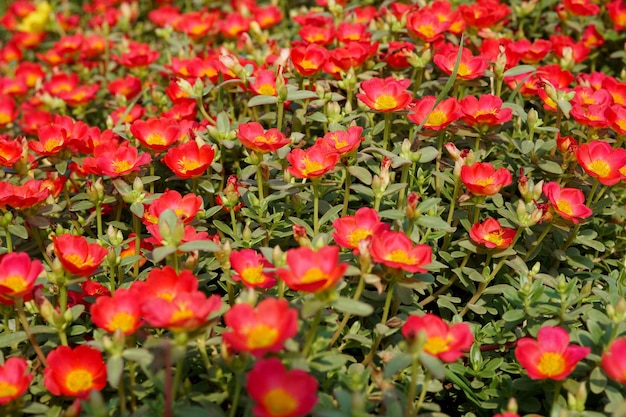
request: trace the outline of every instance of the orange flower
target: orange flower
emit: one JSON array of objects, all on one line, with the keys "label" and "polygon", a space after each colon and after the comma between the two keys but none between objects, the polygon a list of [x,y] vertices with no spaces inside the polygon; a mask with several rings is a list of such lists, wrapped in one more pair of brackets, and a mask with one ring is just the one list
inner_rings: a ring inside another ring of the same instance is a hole
[{"label": "orange flower", "polygon": [[428,8],[423,8],[423,9],[412,11],[406,17],[406,24],[409,35],[414,38],[418,38],[426,42],[433,42],[440,38],[444,32],[450,28],[451,21],[441,20]]},{"label": "orange flower", "polygon": [[361,135],[364,128],[357,126],[351,126],[345,131],[338,131],[328,132],[321,140],[332,149],[337,152],[343,157],[359,147],[360,143],[365,139]]},{"label": "orange flower", "polygon": [[52,237],[55,254],[67,272],[83,277],[88,277],[94,274],[108,253],[107,249],[96,243],[89,243],[85,237],[81,236],[75,236],[71,234],[65,234]]},{"label": "orange flower", "polygon": [[265,130],[262,125],[256,122],[249,122],[239,125],[237,133],[237,137],[246,148],[248,149],[262,154],[275,151],[291,143],[290,139],[286,138],[284,134],[277,129],[273,128],[266,131]]},{"label": "orange flower", "polygon": [[579,145],[576,154],[578,162],[587,174],[595,178],[604,185],[613,185],[620,181],[622,176],[620,171],[626,164],[626,149],[621,148],[613,149],[609,143],[598,140],[594,140],[589,143]]},{"label": "orange flower", "polygon": [[409,107],[413,112],[407,116],[409,120],[419,125],[425,120],[423,127],[430,130],[442,130],[451,123],[459,119],[462,114],[460,105],[456,98],[453,97],[440,101],[434,109],[433,107],[436,101],[436,96],[425,96],[417,101]]},{"label": "orange flower", "polygon": [[318,382],[314,377],[302,370],[296,369],[288,371],[277,357],[257,362],[247,376],[246,384],[248,393],[255,403],[252,413],[258,417],[298,417],[308,415],[313,409],[317,401]]},{"label": "orange flower", "polygon": [[158,328],[165,328],[175,332],[182,332],[193,331],[208,323],[209,315],[217,311],[221,308],[222,302],[220,296],[216,295],[207,298],[205,294],[199,291],[187,292],[177,294],[174,298],[168,301],[162,298],[146,299],[142,304],[142,314],[146,321],[152,326]]},{"label": "orange flower", "polygon": [[145,225],[157,224],[160,216],[164,211],[169,209],[174,211],[178,218],[185,224],[192,222],[203,206],[203,201],[201,197],[191,193],[185,194],[183,197],[177,190],[166,190],[161,196],[151,202],[145,211],[143,221]]},{"label": "orange flower", "polygon": [[334,287],[343,276],[348,266],[346,263],[339,263],[339,247],[335,246],[325,246],[316,251],[308,247],[301,247],[288,250],[286,256],[287,268],[280,269],[276,271],[277,276],[284,281],[291,290],[309,292],[313,293],[326,290]]},{"label": "orange flower", "polygon": [[106,175],[112,177],[117,177],[126,175],[130,173],[139,171],[143,165],[150,163],[152,157],[147,153],[143,153],[139,155],[138,149],[127,142],[124,142],[119,145],[113,142],[108,142],[94,147],[94,157],[86,157],[83,161],[83,166],[87,171],[96,175]]},{"label": "orange flower", "polygon": [[626,28],[626,4],[621,0],[614,0],[607,4],[606,3],[606,8],[613,23],[615,31],[620,31]]},{"label": "orange flower", "polygon": [[[477,56],[473,56],[471,51],[465,47],[461,53],[461,60],[457,72],[457,78],[465,80],[469,80],[482,77],[489,64],[486,58],[481,55]],[[432,61],[444,72],[449,75],[451,75],[455,66],[459,47],[446,45],[441,52],[435,54]]]},{"label": "orange flower", "polygon": [[13,122],[17,115],[17,111],[14,100],[10,96],[6,95],[0,95],[0,127],[3,127]]},{"label": "orange flower", "polygon": [[479,98],[469,95],[463,98],[460,102],[460,106],[463,112],[462,120],[470,126],[477,126],[479,129],[483,126],[495,126],[504,124],[512,119],[512,109],[508,108],[502,108],[503,102],[499,97],[487,94],[479,96]]},{"label": "orange flower", "polygon": [[155,268],[150,271],[145,281],[136,281],[132,283],[131,288],[138,297],[148,299],[160,298],[166,301],[172,301],[178,294],[196,292],[198,289],[198,279],[189,270],[183,270],[179,275],[170,265],[162,268]]},{"label": "orange flower", "polygon": [[383,231],[389,230],[389,225],[381,222],[377,211],[366,207],[362,207],[356,211],[354,216],[341,217],[335,220],[333,224],[334,229],[333,238],[338,245],[344,248],[352,249],[358,254],[358,247],[360,242]]},{"label": "orange flower", "polygon": [[82,345],[72,349],[66,346],[60,346],[49,353],[47,357],[48,367],[44,369],[44,384],[51,394],[57,396],[68,396],[73,397],[86,398],[92,390],[101,391],[106,385],[106,366],[103,360],[102,354],[97,350],[86,345]]},{"label": "orange flower", "polygon": [[423,348],[425,352],[440,359],[445,362],[454,362],[464,354],[470,348],[473,343],[473,335],[468,324],[464,323],[457,323],[453,325],[446,324],[440,317],[433,314],[428,313],[422,316],[412,315],[408,317],[405,323],[402,327],[402,335],[411,342],[418,338],[421,332],[425,333],[426,342]]},{"label": "orange flower", "polygon": [[19,252],[14,252],[6,254],[0,258],[0,299],[12,299],[23,296],[32,290],[37,279],[44,269],[42,264],[38,259],[32,260],[27,253]]},{"label": "orange flower", "polygon": [[249,83],[250,89],[255,93],[259,95],[275,96],[277,95],[276,84],[276,75],[274,71],[270,70],[257,70],[254,81]]},{"label": "orange flower", "polygon": [[477,223],[472,226],[469,233],[471,238],[475,243],[483,245],[491,249],[503,249],[511,245],[517,232],[515,229],[503,228],[499,222],[492,218],[488,218],[482,223]]},{"label": "orange flower", "polygon": [[325,48],[315,44],[310,44],[305,46],[297,46],[291,49],[291,60],[297,72],[301,75],[307,77],[315,74],[321,69],[328,59],[328,52]]},{"label": "orange flower", "polygon": [[377,78],[372,78],[366,81],[362,82],[360,86],[362,93],[356,94],[357,98],[373,110],[384,112],[391,112],[405,109],[411,101],[412,97],[406,90],[412,81],[409,79],[398,80],[392,77],[385,78],[387,79]]},{"label": "orange flower", "polygon": [[480,0],[468,5],[463,4],[459,6],[459,10],[468,26],[480,29],[489,28],[509,15],[511,11],[507,5],[501,3],[497,0]]},{"label": "orange flower", "polygon": [[373,235],[370,245],[370,253],[373,260],[389,267],[401,269],[413,273],[424,273],[427,271],[422,267],[432,262],[432,248],[425,244],[419,244],[415,245],[403,232],[397,232],[388,230]]},{"label": "orange flower", "polygon": [[497,170],[489,163],[477,162],[471,165],[464,165],[461,169],[461,179],[463,183],[470,192],[475,195],[491,196],[499,193],[500,189],[512,183],[512,174],[505,168],[500,168]]},{"label": "orange flower", "polygon": [[205,172],[213,161],[215,154],[213,147],[206,144],[199,147],[196,141],[192,140],[173,148],[170,148],[163,159],[163,161],[177,177],[184,179],[199,177]]},{"label": "orange flower", "polygon": [[320,45],[325,46],[331,43],[335,36],[334,25],[327,25],[319,26],[310,24],[304,26],[298,31],[298,35],[307,43]]},{"label": "orange flower", "polygon": [[181,126],[179,122],[168,118],[151,118],[146,121],[140,120],[135,121],[130,125],[130,130],[134,137],[144,146],[152,151],[159,152],[166,150],[175,142],[179,140],[182,136]]},{"label": "orange flower", "polygon": [[17,357],[11,357],[6,360],[4,365],[0,365],[0,405],[4,405],[19,397],[24,394],[33,378],[33,375],[27,372],[28,365],[25,359]]},{"label": "orange flower", "polygon": [[39,138],[39,141],[30,141],[28,144],[29,148],[38,154],[44,156],[49,156],[58,154],[67,144],[69,133],[61,125],[55,124],[48,124],[50,125],[41,126],[38,130],[37,134]]},{"label": "orange flower", "polygon": [[120,54],[121,55],[113,55],[112,57],[114,61],[127,68],[131,68],[146,67],[156,61],[160,57],[160,52],[153,50],[149,44],[130,41],[128,45],[128,51]]},{"label": "orange flower", "polygon": [[127,289],[118,289],[112,297],[103,295],[97,298],[95,302],[90,308],[92,322],[98,327],[107,331],[107,332],[114,333],[119,330],[126,335],[134,334],[141,324],[140,313],[140,299],[135,292]]},{"label": "orange flower", "polygon": [[0,136],[0,166],[5,167],[12,167],[14,163],[18,161],[22,157],[23,149],[22,142],[19,140],[10,139],[6,136]]},{"label": "orange flower", "polygon": [[333,151],[332,149],[320,142],[315,142],[317,143],[306,150],[298,149],[294,149],[286,157],[292,166],[286,168],[289,173],[298,178],[317,178],[322,176],[334,168],[340,157],[339,153]]},{"label": "orange flower", "polygon": [[515,351],[515,356],[518,361],[527,371],[530,378],[537,380],[542,379],[563,380],[571,373],[579,361],[584,358],[591,352],[590,348],[573,345],[569,345],[570,339],[569,335],[565,329],[559,327],[545,326],[539,330],[536,340],[528,337],[523,338],[518,341]]},{"label": "orange flower", "polygon": [[107,86],[108,90],[112,95],[125,97],[128,100],[130,100],[142,91],[142,83],[140,79],[131,75],[127,75],[126,77],[116,79],[111,81]]},{"label": "orange flower", "polygon": [[238,251],[232,251],[229,260],[232,268],[237,274],[232,276],[233,280],[242,282],[246,287],[253,288],[270,288],[274,286],[276,282],[275,273],[265,271],[266,269],[273,268],[273,265],[265,258],[253,249],[243,249]]},{"label": "orange flower", "polygon": [[583,219],[590,217],[594,213],[591,209],[585,205],[585,196],[581,190],[574,188],[561,188],[557,182],[549,182],[543,185],[543,192],[549,200],[552,207],[560,216],[577,224]]},{"label": "orange flower", "polygon": [[298,324],[298,314],[297,310],[290,308],[288,302],[283,299],[267,298],[259,303],[255,308],[246,303],[236,304],[225,314],[224,321],[229,330],[223,333],[223,337],[228,346],[239,352],[249,352],[256,357],[261,357],[270,352],[276,353],[283,349],[284,341],[296,335]]}]

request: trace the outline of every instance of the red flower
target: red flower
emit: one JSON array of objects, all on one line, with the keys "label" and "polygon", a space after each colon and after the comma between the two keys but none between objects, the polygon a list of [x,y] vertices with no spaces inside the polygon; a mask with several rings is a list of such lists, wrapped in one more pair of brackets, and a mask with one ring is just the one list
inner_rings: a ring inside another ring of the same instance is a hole
[{"label": "red flower", "polygon": [[0,405],[4,405],[21,396],[26,392],[33,377],[33,375],[27,372],[28,365],[25,359],[17,357],[11,357],[6,360],[4,365],[0,365]]},{"label": "red flower", "polygon": [[358,247],[360,242],[364,240],[389,229],[389,225],[381,222],[377,211],[366,207],[362,207],[356,211],[355,216],[340,217],[333,222],[333,226],[335,230],[333,233],[333,238],[338,245],[344,248],[352,249],[358,254]]},{"label": "red flower", "polygon": [[250,23],[252,19],[245,17],[240,13],[228,13],[224,20],[217,21],[220,31],[225,37],[234,39],[238,38],[242,34],[248,32],[250,28]]},{"label": "red flower", "polygon": [[289,173],[298,178],[317,178],[322,176],[334,168],[340,157],[339,153],[333,151],[322,143],[318,142],[306,150],[298,149],[292,150],[286,157],[291,165],[286,168]]},{"label": "red flower", "polygon": [[497,170],[489,163],[477,162],[471,165],[464,165],[461,169],[461,179],[463,183],[472,194],[488,196],[498,194],[501,188],[509,185],[512,181],[512,174],[505,168],[500,168]]},{"label": "red flower", "polygon": [[111,333],[120,330],[123,334],[128,335],[135,333],[142,323],[140,316],[141,298],[139,298],[135,292],[127,289],[118,289],[115,293],[113,297],[103,295],[97,298],[95,302],[91,307],[91,319],[96,326]]},{"label": "red flower", "polygon": [[515,229],[503,228],[499,222],[492,218],[488,218],[482,223],[477,223],[472,226],[469,233],[472,240],[478,244],[482,244],[488,248],[503,249],[510,246],[517,232]]},{"label": "red flower", "polygon": [[510,9],[506,4],[502,4],[497,0],[479,0],[469,5],[463,4],[459,6],[459,10],[467,25],[479,29],[489,28],[498,22],[502,20],[510,14]]},{"label": "red flower", "polygon": [[27,253],[19,252],[14,252],[6,254],[0,258],[0,299],[12,299],[23,296],[32,291],[36,280],[43,271],[44,267],[38,259],[32,260]]},{"label": "red flower", "polygon": [[385,78],[387,79],[377,78],[373,78],[362,82],[360,86],[362,93],[357,94],[356,97],[370,108],[377,111],[384,112],[390,112],[405,109],[411,101],[412,97],[406,90],[412,81],[409,79],[398,80],[392,77]]},{"label": "red flower", "polygon": [[604,185],[613,185],[620,181],[621,177],[620,171],[626,164],[626,149],[621,148],[613,149],[609,143],[598,140],[594,140],[587,144],[580,144],[576,152],[576,156],[579,163],[586,173],[595,178]]},{"label": "red flower", "polygon": [[286,256],[286,260],[288,268],[280,269],[276,271],[277,276],[284,281],[291,290],[309,292],[313,293],[326,290],[334,287],[343,276],[348,266],[346,263],[339,263],[339,247],[335,246],[325,246],[316,251],[307,247],[301,247],[288,250]]},{"label": "red flower", "polygon": [[414,51],[415,47],[413,43],[404,41],[404,42],[389,41],[388,45],[387,52],[384,56],[383,59],[391,68],[396,69],[404,69],[409,67],[410,65],[407,60],[408,53]]},{"label": "red flower", "polygon": [[105,248],[96,243],[88,243],[86,237],[67,234],[52,237],[55,254],[67,272],[83,277],[88,277],[94,274],[104,259],[108,252]]},{"label": "red flower", "polygon": [[177,294],[173,299],[169,300],[158,298],[145,299],[141,308],[144,319],[152,326],[159,328],[165,328],[175,332],[192,331],[197,329],[207,323],[209,315],[217,311],[221,308],[222,302],[220,296],[216,295],[207,298],[205,294],[199,291],[187,292]]},{"label": "red flower", "polygon": [[269,268],[273,268],[273,265],[265,258],[253,249],[243,249],[238,251],[232,251],[229,260],[232,268],[237,274],[232,276],[233,280],[242,282],[246,287],[253,288],[270,288],[274,286],[276,282],[275,273],[263,271]]},{"label": "red flower", "polygon": [[575,16],[590,16],[598,14],[600,11],[600,7],[596,4],[590,2],[590,0],[563,0],[563,5],[568,12]]},{"label": "red flower", "polygon": [[118,78],[109,82],[107,88],[110,93],[116,96],[120,96],[124,97],[128,100],[130,100],[142,91],[142,84],[140,79],[131,75],[126,75],[128,76],[122,78]]},{"label": "red flower", "polygon": [[55,124],[50,124],[48,125],[42,126],[38,129],[37,134],[39,138],[39,141],[30,141],[28,144],[29,148],[38,154],[44,156],[49,156],[58,154],[67,144],[69,133],[61,125]]},{"label": "red flower", "polygon": [[544,326],[538,331],[537,340],[527,337],[518,340],[517,346],[515,350],[515,356],[518,361],[527,371],[530,378],[537,380],[542,379],[563,380],[571,373],[579,361],[584,358],[590,353],[591,349],[587,347],[583,347],[569,344],[570,338],[566,330],[560,327]]},{"label": "red flower", "polygon": [[433,314],[428,313],[422,316],[410,315],[402,328],[402,335],[410,341],[416,340],[421,332],[425,333],[426,342],[423,348],[425,352],[440,359],[445,362],[453,362],[462,356],[470,348],[473,343],[473,335],[468,324],[464,323],[459,323],[452,325],[447,324],[439,317]]},{"label": "red flower", "polygon": [[250,82],[249,85],[250,89],[255,93],[260,95],[275,96],[277,95],[276,84],[276,73],[272,70],[258,70],[255,75],[254,82]]},{"label": "red flower", "polygon": [[171,266],[165,266],[167,267],[151,269],[145,281],[136,281],[132,283],[131,288],[139,298],[148,299],[160,298],[166,301],[172,301],[178,294],[196,292],[198,289],[198,279],[189,270],[183,270],[179,275]]},{"label": "red flower", "polygon": [[255,308],[246,303],[236,304],[225,314],[224,321],[229,330],[223,333],[224,341],[234,350],[242,352],[249,352],[256,357],[261,357],[270,352],[279,352],[283,347],[285,341],[296,335],[298,324],[298,314],[297,310],[290,308],[288,302],[283,299],[268,298],[260,302]]},{"label": "red flower", "polygon": [[[465,47],[461,53],[461,59],[456,75],[459,79],[468,80],[478,78],[483,76],[485,71],[489,65],[488,61],[481,55],[477,56],[473,56],[471,51]],[[458,52],[458,47],[454,46],[448,46],[447,48],[443,48],[442,52],[434,54],[433,61],[443,72],[451,76],[456,63]]]},{"label": "red flower", "polygon": [[323,46],[330,44],[335,36],[334,29],[333,25],[315,26],[317,25],[305,25],[298,31],[298,35],[307,43],[312,44],[317,44]]},{"label": "red flower", "polygon": [[60,346],[49,353],[47,357],[48,367],[44,369],[44,384],[50,393],[56,396],[67,396],[85,398],[93,390],[100,391],[106,386],[107,378],[106,366],[103,360],[102,354],[97,350],[86,345],[82,345],[72,349],[66,346]]},{"label": "red flower", "polygon": [[112,142],[108,142],[94,147],[94,157],[86,157],[83,161],[83,166],[87,171],[96,175],[106,175],[112,177],[119,177],[130,173],[139,171],[143,165],[150,163],[151,157],[147,152],[139,155],[138,149],[127,142],[124,142],[119,145]]},{"label": "red flower", "polygon": [[558,214],[565,219],[570,220],[577,225],[582,219],[590,217],[594,212],[584,204],[585,200],[585,196],[581,190],[574,188],[561,188],[557,182],[549,182],[543,185],[543,192],[549,200],[551,205]]},{"label": "red flower", "polygon": [[601,364],[602,368],[607,375],[608,376],[615,381],[622,384],[626,384],[626,338],[622,337],[614,340],[602,356]]},{"label": "red flower", "polygon": [[345,131],[336,131],[325,134],[322,140],[328,147],[339,153],[341,156],[345,156],[354,150],[358,148],[360,144],[364,139],[361,135],[364,128],[357,126],[351,126]]},{"label": "red flower", "polygon": [[407,14],[406,19],[406,25],[409,35],[414,38],[418,38],[426,42],[433,42],[440,38],[450,27],[450,21],[442,20],[428,8],[424,8],[422,9],[413,11]]},{"label": "red flower", "polygon": [[531,43],[528,39],[522,39],[508,43],[507,50],[512,52],[516,56],[524,63],[529,64],[535,64],[542,60],[552,49],[552,44],[550,41],[543,39],[537,39]]},{"label": "red flower", "polygon": [[626,4],[621,0],[615,0],[605,5],[610,17],[613,22],[615,31],[620,31],[626,28]]},{"label": "red flower", "polygon": [[392,268],[398,268],[413,273],[424,273],[427,271],[422,267],[432,262],[432,251],[431,247],[425,244],[419,244],[415,245],[403,232],[388,231],[384,231],[373,235],[370,246],[370,252],[372,259],[376,262],[381,263]]},{"label": "red flower", "polygon": [[606,109],[605,115],[612,129],[619,134],[626,135],[626,107],[622,105],[615,104]]},{"label": "red flower", "polygon": [[277,357],[265,360],[258,361],[248,375],[246,383],[248,393],[255,403],[252,411],[255,416],[262,417],[300,417],[309,414],[317,402],[317,395],[318,383],[314,377],[302,370],[287,370]]},{"label": "red flower", "polygon": [[62,92],[58,94],[59,98],[66,102],[67,105],[72,107],[86,104],[93,100],[100,89],[100,85],[96,84],[84,86],[78,86],[67,92]]},{"label": "red flower", "polygon": [[440,101],[434,109],[433,108],[437,98],[433,96],[425,96],[410,106],[410,108],[413,112],[407,116],[409,120],[419,125],[425,120],[423,127],[430,130],[442,130],[451,123],[459,119],[463,113],[462,113],[460,105],[456,98],[453,97]]},{"label": "red flower", "polygon": [[47,199],[51,192],[52,191],[48,188],[48,184],[41,180],[31,179],[21,185],[15,185],[5,182],[0,182],[0,207],[10,206],[18,210],[21,210],[31,208]]},{"label": "red flower", "polygon": [[261,124],[254,122],[249,122],[239,125],[237,133],[237,137],[247,149],[260,153],[264,153],[273,152],[291,143],[291,140],[285,137],[283,133],[274,128],[265,131]]},{"label": "red flower", "polygon": [[118,56],[113,54],[112,58],[121,65],[127,68],[145,67],[153,63],[159,58],[160,54],[158,51],[152,50],[149,44],[132,41],[128,45],[128,51],[121,54]]},{"label": "red flower", "polygon": [[203,203],[202,198],[192,193],[188,193],[183,196],[176,190],[166,190],[161,196],[151,202],[149,206],[144,212],[144,216],[143,220],[146,225],[157,224],[160,216],[165,210],[173,210],[177,216],[183,223],[187,224],[193,221],[198,213],[202,209]]},{"label": "red flower", "polygon": [[336,33],[337,38],[340,42],[345,43],[355,41],[368,41],[371,37],[371,33],[367,31],[367,25],[360,23],[355,23],[343,22],[338,25]]},{"label": "red flower", "polygon": [[22,157],[23,149],[22,142],[21,141],[0,136],[0,166],[5,167],[12,167],[14,163],[18,161]]},{"label": "red flower", "polygon": [[183,133],[179,122],[168,118],[151,118],[146,121],[140,120],[135,121],[130,125],[130,130],[134,137],[145,147],[156,152],[160,152],[169,148],[173,143],[178,141],[182,137]]},{"label": "red flower", "polygon": [[470,126],[495,126],[504,124],[512,119],[512,109],[508,108],[502,108],[503,101],[498,97],[488,94],[482,95],[478,98],[470,95],[463,98],[460,102],[460,106],[463,112],[462,120]]},{"label": "red flower", "polygon": [[196,141],[192,140],[173,148],[170,148],[163,159],[163,161],[177,177],[184,179],[199,177],[205,172],[213,161],[215,155],[215,151],[212,146],[206,144],[199,147]]},{"label": "red flower", "polygon": [[291,60],[297,72],[303,76],[308,77],[318,72],[326,62],[328,59],[328,51],[324,48],[315,44],[311,44],[304,46],[298,46],[291,49]]},{"label": "red flower", "polygon": [[17,115],[17,111],[14,100],[10,96],[6,95],[0,95],[0,127],[3,127],[14,121]]},{"label": "red flower", "polygon": [[283,17],[282,13],[279,7],[271,5],[263,7],[256,6],[252,10],[252,12],[254,19],[259,25],[263,29],[267,29],[271,27],[276,25],[282,21]]}]

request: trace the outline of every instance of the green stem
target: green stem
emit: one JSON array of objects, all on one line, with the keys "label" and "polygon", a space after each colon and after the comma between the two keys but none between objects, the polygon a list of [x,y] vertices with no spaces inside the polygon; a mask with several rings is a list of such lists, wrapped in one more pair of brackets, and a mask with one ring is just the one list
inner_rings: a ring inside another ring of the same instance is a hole
[{"label": "green stem", "polygon": [[183,356],[177,361],[175,374],[173,383],[172,388],[172,398],[175,399],[178,397],[178,392],[182,379],[184,363],[184,353]]},{"label": "green stem", "polygon": [[343,217],[347,216],[350,194],[351,179],[351,175],[349,171],[349,167],[346,165],[344,168],[345,177],[344,184],[344,193],[342,213],[342,217]]},{"label": "green stem", "polygon": [[[349,313],[346,313],[343,318],[342,321],[332,336],[327,349],[331,349],[341,334],[341,333],[347,324],[351,316]],[[358,301],[364,289],[365,285],[365,280],[363,275],[361,275],[353,299],[354,300]]]},{"label": "green stem", "polygon": [[127,414],[126,413],[126,397],[124,383],[123,378],[119,381],[118,386],[118,394],[120,407],[120,411],[121,415]]},{"label": "green stem", "polygon": [[9,230],[7,226],[4,230],[5,230],[5,234],[7,249],[8,253],[14,252],[13,251],[13,246],[11,232],[10,234]]},{"label": "green stem", "polygon": [[395,278],[393,278],[390,282],[388,287],[384,306],[383,313],[381,320],[381,324],[385,324],[388,320],[389,312],[392,300],[396,282]]},{"label": "green stem", "polygon": [[427,391],[427,389],[430,379],[430,372],[427,371],[425,375],[423,384],[418,401],[417,405],[415,406],[414,415],[418,414],[424,402]]},{"label": "green stem", "polygon": [[216,125],[216,121],[206,112],[203,101],[201,97],[200,97],[198,98],[197,99],[197,104],[201,114],[206,119],[213,125]]},{"label": "green stem", "polygon": [[41,237],[38,228],[31,228],[33,229],[28,229],[32,232],[31,234],[34,238],[41,253],[45,260],[47,264],[51,266],[52,265],[52,261],[48,255],[45,249],[42,238]]},{"label": "green stem", "polygon": [[318,327],[322,316],[323,308],[320,308],[315,314],[313,321],[309,330],[305,344],[303,350],[303,355],[306,359],[309,353],[316,336]]},{"label": "green stem", "polygon": [[238,227],[238,225],[235,212],[233,208],[229,209],[229,210],[231,222],[231,226],[233,230],[234,237],[237,239],[239,238]]},{"label": "green stem", "polygon": [[595,194],[600,183],[596,180],[594,180],[594,182],[592,186],[592,188],[588,196],[587,195],[586,204],[587,206],[591,207],[593,200]]},{"label": "green stem", "polygon": [[103,235],[102,213],[101,207],[101,202],[99,201],[96,205],[95,210],[96,208],[96,216],[97,232],[97,236],[99,237]]},{"label": "green stem", "polygon": [[[403,188],[399,192],[397,207],[398,210],[402,210],[404,206],[407,193],[408,184]],[[410,164],[406,164],[402,166],[400,183],[407,184],[410,167]]]},{"label": "green stem", "polygon": [[314,197],[313,204],[313,208],[314,214],[313,212],[314,228],[314,235],[317,236],[319,232],[319,179],[312,179],[313,199]]},{"label": "green stem", "polygon": [[242,388],[241,383],[240,385],[239,380],[236,375],[235,378],[235,382],[236,384],[234,396],[232,405],[229,413],[229,417],[235,417],[237,414],[237,410],[241,394]]},{"label": "green stem", "polygon": [[545,228],[544,230],[538,238],[531,246],[531,247],[523,259],[525,263],[526,262],[540,245],[543,240],[547,235],[553,226],[550,222]]},{"label": "green stem", "polygon": [[129,361],[129,377],[130,399],[130,408],[133,413],[136,409],[137,403],[137,399],[134,390],[136,380],[135,377],[135,362],[133,361]]},{"label": "green stem", "polygon": [[551,415],[554,415],[556,407],[558,406],[558,402],[560,395],[560,393],[563,383],[562,381],[556,381],[555,384],[553,397],[551,407]]},{"label": "green stem", "polygon": [[[153,162],[151,163],[149,168],[150,172],[150,176],[152,176],[152,178],[155,174],[155,167],[154,154],[153,157]],[[155,181],[151,181],[149,185],[150,194],[154,194],[155,189],[154,187]]]},{"label": "green stem", "polygon": [[[440,172],[441,159],[446,132],[443,129],[438,135],[438,154],[436,160],[435,172],[438,173]],[[436,198],[440,197],[441,180],[439,176],[436,176],[435,179]]]},{"label": "green stem", "polygon": [[[140,256],[141,236],[141,222],[139,218],[133,214],[133,222],[135,237],[135,256]],[[134,262],[133,278],[137,278],[139,274],[140,262],[139,258]]]},{"label": "green stem", "polygon": [[[260,215],[262,218],[262,212],[264,196],[264,187],[263,174],[262,163],[259,163],[257,166],[256,178],[257,180],[258,196],[260,209]],[[262,158],[262,154],[260,157]]]},{"label": "green stem", "polygon": [[211,367],[210,359],[207,352],[206,345],[206,339],[204,335],[203,335],[197,339],[197,343],[198,349],[207,373],[210,373]]},{"label": "green stem", "polygon": [[276,127],[278,131],[282,131],[283,118],[284,110],[284,104],[280,99],[277,103],[277,114]]},{"label": "green stem", "polygon": [[463,308],[459,315],[462,318],[469,310],[469,306],[475,304],[480,298],[483,292],[484,292],[488,285],[489,281],[485,280],[485,281],[480,283],[478,288],[476,292]]},{"label": "green stem", "polygon": [[382,148],[386,150],[389,150],[389,145],[391,129],[391,122],[392,113],[386,112],[388,113],[384,113],[384,126],[383,141]]},{"label": "green stem", "polygon": [[15,302],[16,307],[20,321],[24,330],[28,337],[30,342],[40,361],[43,366],[47,368],[47,363],[46,358],[44,354],[34,336],[30,331],[30,328],[24,309],[23,297],[18,297]]},{"label": "green stem", "polygon": [[404,417],[409,417],[417,413],[417,409],[414,410],[414,399],[416,395],[417,383],[418,372],[420,363],[419,362],[419,356],[416,352],[413,355],[411,367],[411,377],[410,382],[409,389],[407,393],[407,401],[404,414]]}]

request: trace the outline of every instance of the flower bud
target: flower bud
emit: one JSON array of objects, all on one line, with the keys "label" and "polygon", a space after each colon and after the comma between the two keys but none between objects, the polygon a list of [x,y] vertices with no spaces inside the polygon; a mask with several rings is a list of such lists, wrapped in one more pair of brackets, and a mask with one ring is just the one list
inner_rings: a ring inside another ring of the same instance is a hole
[{"label": "flower bud", "polygon": [[417,209],[417,205],[419,201],[420,195],[413,192],[410,192],[407,198],[406,203],[406,207],[405,211],[407,218],[411,220],[415,220],[419,217],[421,213]]},{"label": "flower bud", "polygon": [[117,229],[111,225],[109,225],[106,232],[108,241],[112,245],[110,246],[116,247],[121,246],[124,240],[124,237],[121,231]]},{"label": "flower bud", "polygon": [[292,227],[294,238],[298,243],[301,247],[312,247],[311,242],[307,235],[306,228],[303,226],[297,224],[293,224]]}]

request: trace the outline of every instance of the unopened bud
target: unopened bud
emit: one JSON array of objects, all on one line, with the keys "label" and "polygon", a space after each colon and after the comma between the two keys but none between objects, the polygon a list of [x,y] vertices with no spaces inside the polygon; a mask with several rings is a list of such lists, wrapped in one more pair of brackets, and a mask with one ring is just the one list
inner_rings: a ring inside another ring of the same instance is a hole
[{"label": "unopened bud", "polygon": [[294,238],[298,243],[301,247],[312,247],[311,242],[307,235],[306,228],[303,226],[296,224],[295,223],[292,227]]},{"label": "unopened bud", "polygon": [[282,267],[286,264],[285,253],[281,250],[280,246],[276,245],[273,250],[272,253],[272,262],[276,268],[278,268]]}]

